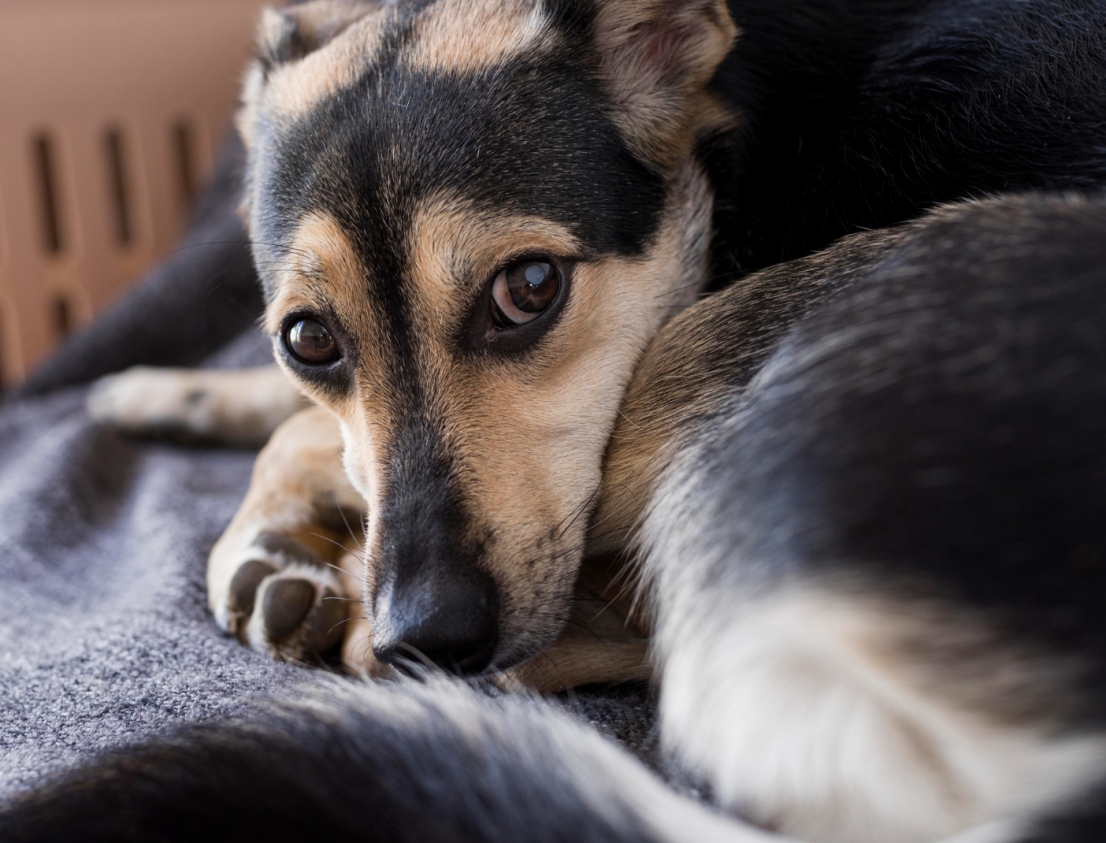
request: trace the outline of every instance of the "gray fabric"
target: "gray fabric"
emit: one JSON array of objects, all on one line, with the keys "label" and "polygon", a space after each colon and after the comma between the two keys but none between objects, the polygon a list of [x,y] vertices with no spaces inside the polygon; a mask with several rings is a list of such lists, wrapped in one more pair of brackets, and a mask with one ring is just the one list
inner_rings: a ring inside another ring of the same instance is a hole
[{"label": "gray fabric", "polygon": [[275,663],[220,635],[206,608],[203,578],[206,555],[244,494],[253,457],[249,452],[192,449],[132,441],[93,425],[83,411],[84,389],[76,388],[10,405],[0,412],[0,591],[0,797],[32,784],[41,772],[69,764],[99,749],[174,723],[233,711],[258,693],[275,693],[305,672]]}]

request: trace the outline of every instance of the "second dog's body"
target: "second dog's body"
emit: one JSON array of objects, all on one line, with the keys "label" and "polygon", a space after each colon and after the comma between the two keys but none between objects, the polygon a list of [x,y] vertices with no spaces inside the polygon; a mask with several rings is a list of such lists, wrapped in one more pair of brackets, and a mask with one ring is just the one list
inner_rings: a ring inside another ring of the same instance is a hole
[{"label": "second dog's body", "polygon": [[[1032,840],[1039,819],[1065,810],[1106,772],[1100,697],[1104,647],[1099,621],[1106,549],[1105,212],[1101,200],[1032,194],[944,207],[902,228],[852,233],[913,218],[929,205],[1004,189],[1102,187],[1106,13],[1091,3],[730,3],[742,39],[714,79],[734,31],[722,3],[609,0],[585,4],[441,1],[435,4],[316,4],[267,18],[243,121],[251,147],[250,213],[278,359],[320,406],[291,420],[261,455],[249,498],[212,555],[208,591],[218,622],[255,647],[292,660],[343,642],[346,663],[374,675],[412,658],[470,674],[494,670],[538,688],[645,675],[644,641],[624,619],[652,628],[664,740],[729,809],[801,839],[922,842],[991,823],[1000,840]],[[585,546],[596,555],[640,549],[641,601],[606,578],[578,581]],[[562,634],[583,589],[616,601],[597,638]],[[126,418],[136,379],[116,381],[97,399],[113,416]],[[214,378],[188,406],[235,407]],[[341,597],[362,600],[366,617],[348,616]],[[351,527],[366,517],[363,553]],[[726,288],[689,308],[700,290]]]}]

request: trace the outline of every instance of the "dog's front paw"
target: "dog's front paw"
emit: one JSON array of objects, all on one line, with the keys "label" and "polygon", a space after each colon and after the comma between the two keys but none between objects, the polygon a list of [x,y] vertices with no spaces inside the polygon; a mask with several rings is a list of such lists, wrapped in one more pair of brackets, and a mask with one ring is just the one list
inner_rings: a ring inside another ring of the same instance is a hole
[{"label": "dog's front paw", "polygon": [[382,670],[373,658],[371,630],[361,600],[363,573],[360,555],[362,536],[355,531],[364,516],[364,500],[348,481],[342,461],[342,436],[337,422],[328,412],[315,407],[296,414],[279,428],[257,458],[250,490],[233,520],[210,554],[207,576],[209,602],[219,626],[253,648],[282,660],[312,663],[340,646],[343,665],[354,672],[376,674]]},{"label": "dog's front paw", "polygon": [[210,584],[212,604],[217,621],[222,628],[253,648],[283,660],[309,661],[335,648],[344,637],[344,627],[351,617],[350,607],[361,608],[358,600],[347,596],[350,589],[339,580],[353,575],[327,561],[333,554],[323,554],[301,542],[277,532],[264,532],[242,549],[216,548],[233,554],[236,558],[218,566],[229,574]]},{"label": "dog's front paw", "polygon": [[187,371],[137,366],[123,372],[106,376],[95,382],[87,398],[87,410],[94,420],[108,424],[125,431],[149,433],[179,430],[197,426],[198,417],[206,415],[204,404],[208,403],[206,393],[194,389]]},{"label": "dog's front paw", "polygon": [[158,368],[138,366],[100,379],[92,387],[87,400],[87,409],[92,418],[128,433],[185,440],[197,440],[257,446],[264,442],[278,425],[304,406],[304,402],[286,376],[274,365],[255,369],[224,371]]}]

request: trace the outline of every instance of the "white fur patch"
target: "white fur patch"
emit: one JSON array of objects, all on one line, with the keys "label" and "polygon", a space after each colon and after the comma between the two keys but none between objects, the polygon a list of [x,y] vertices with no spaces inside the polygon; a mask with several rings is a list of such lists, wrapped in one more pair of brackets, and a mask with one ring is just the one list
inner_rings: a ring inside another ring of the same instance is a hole
[{"label": "white fur patch", "polygon": [[826,592],[789,590],[770,598],[734,605],[731,618],[704,619],[701,607],[698,622],[661,623],[660,647],[663,666],[661,713],[664,742],[695,769],[708,775],[722,802],[757,821],[804,839],[834,843],[911,843],[938,839],[999,818],[1023,819],[1072,795],[1090,782],[1106,762],[1106,740],[1100,735],[1055,737],[1042,727],[1007,723],[959,708],[940,696],[940,689],[912,685],[904,672],[875,659],[873,643],[892,636],[894,621],[861,602]]}]

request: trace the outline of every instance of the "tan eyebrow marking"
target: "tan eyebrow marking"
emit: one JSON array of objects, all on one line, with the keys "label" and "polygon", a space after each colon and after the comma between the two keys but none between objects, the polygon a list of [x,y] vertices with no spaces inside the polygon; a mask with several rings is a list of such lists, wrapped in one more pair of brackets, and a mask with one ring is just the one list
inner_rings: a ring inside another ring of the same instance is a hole
[{"label": "tan eyebrow marking", "polygon": [[540,217],[523,215],[490,213],[476,208],[460,197],[439,194],[419,204],[413,215],[408,237],[408,251],[411,280],[421,300],[439,320],[448,319],[457,307],[457,268],[464,267],[467,274],[482,278],[491,274],[506,260],[523,252],[543,252],[563,256],[576,255],[581,245],[565,226]]}]

